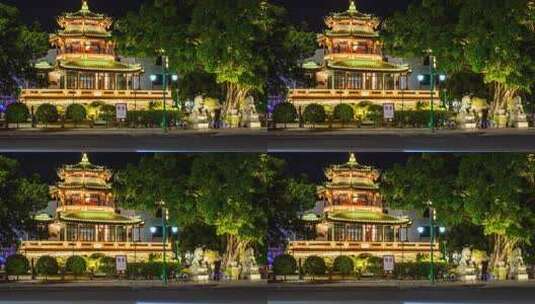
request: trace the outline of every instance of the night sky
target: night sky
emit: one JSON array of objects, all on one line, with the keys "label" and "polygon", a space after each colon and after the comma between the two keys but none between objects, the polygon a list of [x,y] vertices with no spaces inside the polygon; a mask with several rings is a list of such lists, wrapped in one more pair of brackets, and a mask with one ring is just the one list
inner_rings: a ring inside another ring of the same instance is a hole
[{"label": "night sky", "polygon": [[[348,153],[285,153],[271,155],[286,160],[287,164],[287,174],[291,176],[299,176],[304,174],[309,178],[311,182],[320,183],[324,181],[324,177],[323,170],[331,164],[341,164],[347,162],[349,155]],[[0,155],[11,158],[16,159],[21,166],[23,173],[27,175],[38,174],[49,183],[53,185],[57,180],[56,170],[64,164],[74,164],[79,162],[81,158],[81,153],[4,153]],[[137,164],[142,157],[150,156],[153,154],[133,153],[89,153],[90,160],[93,164],[106,166],[115,171],[124,168],[128,164]],[[405,163],[408,158],[415,154],[403,153],[360,153],[356,155],[359,162],[366,165],[373,165],[383,170],[391,167],[396,163]]]},{"label": "night sky", "polygon": [[[55,18],[63,12],[68,11],[77,11],[81,5],[81,0],[0,0],[0,2],[18,7],[25,21],[30,24],[36,21],[40,23],[46,31],[53,31],[55,28]],[[345,11],[348,7],[349,0],[272,0],[272,2],[285,6],[292,21],[296,23],[305,23],[309,25],[311,29],[318,31],[322,29],[323,25],[323,17],[330,12],[339,11]],[[137,10],[144,0],[89,0],[89,5],[93,11],[110,15],[116,18],[120,17],[128,11]],[[367,13],[372,13],[379,16],[387,16],[398,10],[404,10],[412,0],[357,0],[356,3],[360,11]]]}]

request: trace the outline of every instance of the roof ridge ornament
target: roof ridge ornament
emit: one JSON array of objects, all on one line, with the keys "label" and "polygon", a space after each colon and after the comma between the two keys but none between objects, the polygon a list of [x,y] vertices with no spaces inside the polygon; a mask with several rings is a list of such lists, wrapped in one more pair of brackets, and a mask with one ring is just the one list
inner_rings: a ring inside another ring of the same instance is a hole
[{"label": "roof ridge ornament", "polygon": [[90,163],[87,153],[83,153],[82,158],[80,164],[83,165],[89,165]]},{"label": "roof ridge ornament", "polygon": [[84,12],[88,12],[90,11],[87,0],[83,0],[82,2],[82,6],[81,11]]},{"label": "roof ridge ornament", "polygon": [[349,7],[348,12],[352,13],[356,13],[357,12],[357,8],[354,0],[351,0],[350,3]]},{"label": "roof ridge ornament", "polygon": [[354,153],[350,153],[350,157],[348,163],[350,165],[357,165],[357,161]]}]

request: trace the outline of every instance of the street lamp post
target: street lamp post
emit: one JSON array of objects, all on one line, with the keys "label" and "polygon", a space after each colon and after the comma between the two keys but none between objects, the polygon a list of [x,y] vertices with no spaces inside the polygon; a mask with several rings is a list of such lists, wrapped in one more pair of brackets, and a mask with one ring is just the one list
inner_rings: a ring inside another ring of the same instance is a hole
[{"label": "street lamp post", "polygon": [[428,203],[429,207],[430,231],[430,254],[431,252],[430,261],[430,276],[431,284],[433,285],[435,284],[434,257],[434,234],[435,234],[434,230],[435,218],[436,214],[434,209],[432,207],[432,203],[430,200]]},{"label": "street lamp post", "polygon": [[[163,129],[164,133],[168,132],[167,111],[166,103],[168,80],[169,75],[171,79],[174,83],[178,80],[178,76],[176,74],[170,75],[169,72],[169,57],[166,55],[164,50],[160,50],[159,53],[161,54],[162,66],[162,81],[163,115],[161,124]],[[151,81],[156,81],[157,77],[155,74],[150,76]]]},{"label": "street lamp post", "polygon": [[161,216],[162,224],[162,237],[163,253],[162,274],[162,278],[164,286],[164,287],[168,287],[167,272],[166,250],[167,237],[167,233],[166,228],[168,217],[168,211],[165,206],[165,202],[162,200],[157,203],[158,206],[160,206],[162,214]]}]

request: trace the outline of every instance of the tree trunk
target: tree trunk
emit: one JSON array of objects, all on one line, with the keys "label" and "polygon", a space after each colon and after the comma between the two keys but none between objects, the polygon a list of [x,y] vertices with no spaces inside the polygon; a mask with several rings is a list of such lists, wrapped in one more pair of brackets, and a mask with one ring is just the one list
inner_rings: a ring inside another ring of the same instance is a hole
[{"label": "tree trunk", "polygon": [[494,271],[497,267],[500,262],[506,262],[506,259],[510,254],[517,244],[518,242],[505,236],[501,235],[494,235],[492,238],[492,252],[489,263],[489,267],[490,271]]},{"label": "tree trunk", "polygon": [[491,102],[489,112],[490,117],[495,119],[497,114],[499,110],[506,110],[508,101],[513,99],[516,95],[518,90],[514,89],[508,88],[502,83],[494,82],[492,86],[492,91],[493,99]]},{"label": "tree trunk", "polygon": [[222,111],[221,115],[223,119],[228,119],[230,114],[231,110],[239,110],[240,103],[246,98],[250,91],[250,89],[246,87],[239,84],[227,83],[225,87],[226,92],[225,101],[222,107]]},{"label": "tree trunk", "polygon": [[226,240],[227,240],[226,245],[226,249],[222,261],[222,269],[228,269],[233,263],[238,261],[239,255],[250,245],[249,241],[240,240],[234,235],[227,235]]}]

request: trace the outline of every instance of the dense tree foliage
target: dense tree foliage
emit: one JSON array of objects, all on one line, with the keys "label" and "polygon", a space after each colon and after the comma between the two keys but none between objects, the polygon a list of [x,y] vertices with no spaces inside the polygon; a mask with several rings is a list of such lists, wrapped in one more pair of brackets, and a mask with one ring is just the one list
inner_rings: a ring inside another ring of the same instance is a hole
[{"label": "dense tree foliage", "polygon": [[420,0],[410,5],[406,12],[398,13],[386,21],[384,29],[385,45],[391,53],[404,56],[421,56],[424,50],[431,50],[438,60],[438,68],[451,75],[461,72],[479,73],[492,91],[491,114],[506,108],[506,103],[521,92],[529,90],[535,82],[535,9],[529,0],[513,0],[509,1],[495,0],[469,0],[465,1],[451,0]]},{"label": "dense tree foliage", "polygon": [[32,214],[46,207],[48,200],[48,185],[41,182],[37,176],[25,177],[21,174],[19,165],[17,161],[0,156],[0,245],[9,246],[19,239],[19,233],[22,231],[29,231],[33,228]]},{"label": "dense tree foliage", "polygon": [[24,25],[17,9],[13,7],[0,3],[0,41],[3,41],[0,45],[0,96],[4,95],[17,95],[21,79],[30,80],[35,79],[35,72],[32,66],[36,59],[44,55],[48,49],[48,35],[38,30],[37,26],[28,27]]},{"label": "dense tree foliage", "polygon": [[186,75],[190,73],[206,73],[213,76],[214,81],[221,87],[225,97],[222,112],[224,118],[233,110],[238,110],[246,97],[250,95],[265,95],[271,91],[279,92],[284,88],[283,79],[297,75],[299,70],[299,60],[305,58],[313,52],[315,47],[314,35],[300,30],[289,24],[284,9],[261,0],[226,0],[184,1],[156,0],[142,6],[139,12],[129,14],[117,23],[120,46],[127,54],[145,56],[154,56],[157,50],[163,49],[169,57],[171,69],[185,76],[182,81],[195,80]]},{"label": "dense tree foliage", "polygon": [[[314,205],[315,187],[298,178],[289,178],[284,175],[285,162],[265,155],[231,154],[203,155],[194,157],[162,155],[143,159],[137,167],[132,165],[117,174],[116,189],[119,201],[124,202],[124,206],[152,210],[156,209],[155,202],[164,200],[169,209],[171,222],[181,227],[188,227],[190,232],[195,232],[195,224],[203,223],[203,230],[213,231],[224,246],[223,259],[223,267],[236,260],[247,248],[282,239],[282,233],[298,225],[297,213]],[[208,241],[212,248],[216,247],[211,236]]]},{"label": "dense tree foliage", "polygon": [[492,250],[491,267],[503,260],[516,247],[531,241],[531,232],[535,226],[533,219],[535,208],[533,203],[535,198],[535,157],[523,154],[476,154],[462,156],[440,155],[427,155],[411,158],[406,165],[397,165],[385,174],[383,188],[384,199],[396,208],[424,210],[430,201],[436,210],[438,221],[450,227],[464,225],[480,227],[487,238]]}]

